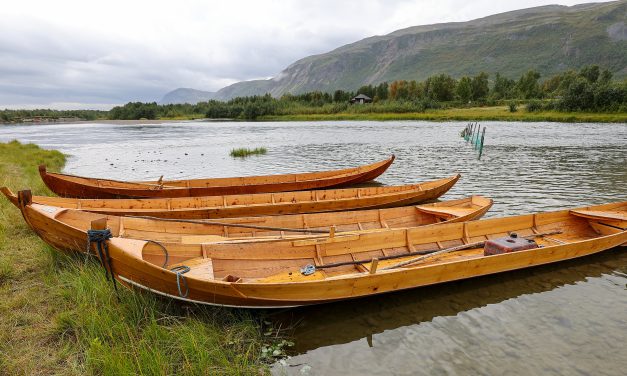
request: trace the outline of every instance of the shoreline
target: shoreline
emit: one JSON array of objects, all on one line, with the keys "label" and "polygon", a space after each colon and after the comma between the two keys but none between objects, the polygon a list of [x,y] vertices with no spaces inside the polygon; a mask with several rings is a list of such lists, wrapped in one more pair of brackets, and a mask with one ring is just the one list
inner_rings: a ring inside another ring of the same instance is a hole
[{"label": "shoreline", "polygon": [[505,107],[499,106],[488,107],[456,108],[448,109],[428,110],[424,112],[393,113],[387,112],[382,113],[360,112],[351,113],[347,112],[330,114],[299,114],[269,115],[261,116],[255,119],[237,119],[223,118],[219,119],[207,118],[198,118],[197,116],[153,119],[127,120],[112,120],[106,119],[71,121],[12,123],[0,123],[0,126],[25,125],[74,124],[96,124],[129,125],[157,125],[169,123],[239,122],[312,121],[431,121],[439,122],[452,121],[485,121],[528,122],[597,123],[627,123],[627,113],[575,112],[542,111],[536,112],[528,112],[523,109],[510,113]]},{"label": "shoreline", "polygon": [[[0,374],[67,374],[101,374],[150,374],[159,369],[165,375],[196,368],[223,373],[234,369],[243,374],[267,374],[268,358],[263,356],[261,348],[273,346],[283,337],[263,336],[262,323],[251,314],[205,306],[192,307],[162,299],[154,294],[144,294],[121,287],[118,296],[96,258],[86,259],[84,255],[68,255],[52,249],[37,236],[23,219],[19,210],[3,196],[0,200],[0,221],[4,229],[0,233],[0,244],[5,247],[0,254],[0,339]],[[51,194],[39,177],[37,165],[41,162],[54,170],[62,170],[67,157],[59,151],[43,149],[36,145],[13,141],[0,144],[0,185],[6,185],[15,190],[29,187],[36,194]],[[266,325],[263,330],[274,330],[272,326]],[[207,348],[211,349],[212,356],[207,356]]]},{"label": "shoreline", "polygon": [[539,112],[529,112],[522,110],[513,113],[500,107],[478,107],[476,108],[430,110],[423,112],[397,113],[349,113],[327,114],[308,114],[265,116],[261,117],[255,121],[334,121],[349,120],[382,121],[414,120],[421,121],[502,121],[515,122],[554,122],[577,123],[592,123],[596,122],[609,123],[627,123],[627,113],[602,113],[545,111]]}]

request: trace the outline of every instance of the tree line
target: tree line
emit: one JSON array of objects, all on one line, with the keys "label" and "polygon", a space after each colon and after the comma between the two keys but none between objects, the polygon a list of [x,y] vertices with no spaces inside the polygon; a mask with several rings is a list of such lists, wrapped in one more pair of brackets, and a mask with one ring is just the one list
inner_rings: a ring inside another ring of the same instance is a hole
[{"label": "tree line", "polygon": [[[571,70],[560,73],[543,80],[537,71],[529,70],[517,79],[511,79],[497,73],[492,80],[489,74],[482,72],[474,76],[464,76],[458,79],[446,74],[434,75],[423,81],[403,80],[363,86],[356,91],[336,90],[332,93],[317,91],[300,94],[286,94],[278,98],[267,95],[239,97],[226,101],[213,100],[192,105],[188,104],[158,105],[154,103],[132,103],[112,109],[109,115],[111,119],[129,119],[169,117],[193,115],[215,119],[225,118],[252,119],[267,115],[320,114],[330,114],[346,112],[390,112],[394,113],[419,112],[430,109],[484,105],[506,104],[510,101],[525,102],[529,111],[551,110],[566,111],[627,112],[627,80],[617,82],[612,80],[612,73],[595,65],[590,65],[578,71]],[[365,94],[373,99],[373,104],[366,106],[350,105],[348,100],[358,94]]]},{"label": "tree line", "polygon": [[[339,90],[332,92],[313,91],[301,94],[286,94],[276,99],[269,94],[234,98],[228,101],[213,100],[194,104],[174,104],[160,105],[156,103],[131,102],[114,108],[107,112],[97,111],[12,110],[0,111],[0,120],[9,121],[18,117],[49,116],[74,116],[86,119],[102,118],[117,119],[149,119],[187,117],[191,116],[218,119],[256,119],[265,115],[326,114],[366,112],[387,113],[422,112],[429,109],[505,104],[510,104],[513,109],[517,103],[526,103],[527,111],[554,110],[558,111],[627,112],[627,80],[614,81],[611,72],[592,64],[579,70],[568,70],[542,80],[540,73],[531,69],[515,80],[496,73],[492,80],[488,73],[481,72],[476,75],[456,78],[446,74],[434,75],[423,81],[403,80],[362,86],[357,91]],[[366,106],[348,104],[349,100],[357,94],[365,94],[373,99],[373,103]]]},{"label": "tree line", "polygon": [[20,122],[29,119],[38,119],[56,120],[60,118],[77,118],[85,120],[93,120],[105,118],[109,115],[109,111],[91,110],[60,110],[44,109],[22,110],[12,110],[6,109],[4,110],[0,110],[0,122]]}]

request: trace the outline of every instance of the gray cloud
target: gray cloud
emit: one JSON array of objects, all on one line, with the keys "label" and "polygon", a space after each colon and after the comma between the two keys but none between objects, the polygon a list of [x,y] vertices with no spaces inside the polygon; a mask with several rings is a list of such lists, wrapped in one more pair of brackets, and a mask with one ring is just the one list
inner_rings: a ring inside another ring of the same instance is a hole
[{"label": "gray cloud", "polygon": [[[79,1],[50,1],[24,0],[3,5],[0,14],[0,107],[84,107],[104,108],[121,102],[157,100],[166,92],[179,87],[191,87],[203,90],[216,90],[236,81],[275,76],[289,64],[308,55],[322,53],[365,37],[419,24],[464,20],[522,7],[553,3],[549,0],[503,1],[496,4],[492,1],[481,0],[470,3],[458,0],[420,1],[405,0],[321,1],[251,1],[207,2],[198,0],[176,3],[165,1],[129,1],[114,0],[98,3]],[[564,5],[581,1],[563,1]]]}]

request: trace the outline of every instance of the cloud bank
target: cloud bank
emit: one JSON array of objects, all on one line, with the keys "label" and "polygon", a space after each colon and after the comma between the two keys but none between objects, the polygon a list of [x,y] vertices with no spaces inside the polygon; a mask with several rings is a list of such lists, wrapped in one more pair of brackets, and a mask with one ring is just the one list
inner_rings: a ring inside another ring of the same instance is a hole
[{"label": "cloud bank", "polygon": [[[533,0],[512,1],[406,0],[319,1],[277,0],[181,1],[44,1],[22,0],[1,5],[0,15],[0,108],[105,108],[130,101],[155,101],[167,92],[179,87],[191,87],[202,90],[214,91],[237,81],[275,76],[290,63],[309,55],[322,53],[369,36],[388,33],[401,28],[424,24],[468,20],[510,10],[553,3],[553,1]],[[572,5],[582,1],[559,1],[560,5]]]}]

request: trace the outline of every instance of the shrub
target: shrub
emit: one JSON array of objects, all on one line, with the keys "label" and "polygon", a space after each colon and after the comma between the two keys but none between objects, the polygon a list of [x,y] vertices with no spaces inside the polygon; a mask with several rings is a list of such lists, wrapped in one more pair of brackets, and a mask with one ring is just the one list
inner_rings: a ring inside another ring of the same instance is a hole
[{"label": "shrub", "polygon": [[530,101],[526,104],[526,108],[527,112],[537,112],[543,110],[543,105],[541,101],[537,100],[532,100],[534,101]]}]

